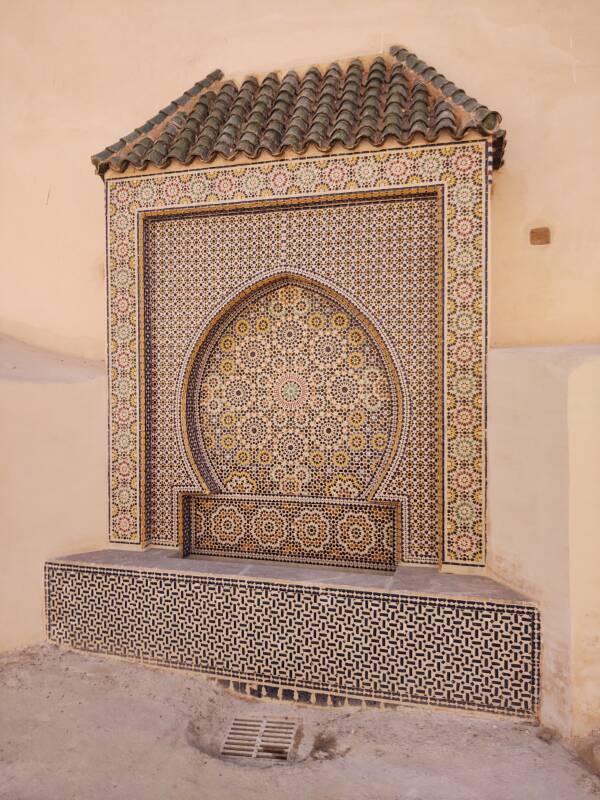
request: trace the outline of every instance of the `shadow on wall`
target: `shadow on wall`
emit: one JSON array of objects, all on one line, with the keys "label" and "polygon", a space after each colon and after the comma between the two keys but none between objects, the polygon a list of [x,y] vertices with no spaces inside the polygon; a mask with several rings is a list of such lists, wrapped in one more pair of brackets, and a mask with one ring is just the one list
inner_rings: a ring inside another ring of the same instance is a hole
[{"label": "shadow on wall", "polygon": [[600,538],[598,534],[600,467],[600,345],[562,347],[492,349],[489,355],[488,416],[489,471],[488,496],[489,530],[489,574],[539,602],[542,626],[542,722],[568,738],[585,735],[600,724],[600,583],[596,574],[600,557]]},{"label": "shadow on wall", "polygon": [[0,651],[25,646],[44,639],[43,565],[45,558],[102,546],[107,537],[107,436],[106,425],[107,389],[104,363],[97,361],[88,361],[38,349],[10,337],[0,337],[0,440],[3,456],[0,462],[0,524],[3,567],[0,583]]},{"label": "shadow on wall", "polygon": [[46,383],[70,383],[93,380],[103,376],[105,371],[104,362],[88,360],[65,355],[51,351],[41,349],[11,337],[0,335],[0,380],[23,381]]}]

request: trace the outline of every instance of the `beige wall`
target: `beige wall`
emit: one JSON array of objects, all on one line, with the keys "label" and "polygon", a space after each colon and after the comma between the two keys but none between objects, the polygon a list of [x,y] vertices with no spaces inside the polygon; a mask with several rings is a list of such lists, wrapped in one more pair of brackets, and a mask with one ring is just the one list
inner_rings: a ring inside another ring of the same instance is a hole
[{"label": "beige wall", "polygon": [[0,578],[0,651],[28,645],[44,639],[43,563],[48,557],[106,546],[107,480],[106,423],[107,387],[102,364],[66,358],[25,347],[17,342],[0,338],[0,437],[2,457],[0,464],[0,525],[2,548],[2,566]]},{"label": "beige wall", "polygon": [[[0,200],[1,272],[0,331],[36,346],[89,359],[105,358],[104,244],[103,187],[88,157],[141,123],[216,66],[231,74],[304,64],[383,50],[393,43],[404,44],[486,104],[502,112],[508,133],[506,165],[495,177],[493,197],[491,327],[492,345],[506,347],[600,343],[600,226],[596,220],[600,203],[600,5],[594,0],[566,3],[561,0],[458,0],[448,4],[433,0],[330,0],[231,2],[218,7],[198,0],[108,0],[100,5],[89,0],[23,0],[0,4],[0,90],[3,104]],[[490,396],[490,554],[496,574],[540,600],[544,617],[544,720],[569,734],[586,731],[594,718],[596,672],[593,600],[598,591],[592,564],[598,563],[598,414],[595,404],[600,392],[599,366],[577,348],[492,352]],[[24,352],[13,357],[23,368],[20,380],[0,379],[2,468],[0,494],[3,564],[0,604],[0,649],[38,641],[42,633],[41,565],[45,557],[106,544],[106,387],[100,369],[62,359],[47,352],[30,367]],[[551,246],[530,247],[528,229],[543,225],[552,228]]]},{"label": "beige wall", "polygon": [[[403,43],[486,104],[502,112],[508,135],[507,165],[495,176],[491,325],[492,343],[501,346],[600,342],[600,268],[600,228],[596,221],[600,189],[600,7],[596,0],[505,0],[457,0],[451,4],[432,0],[330,0],[231,2],[217,7],[201,0],[106,0],[101,6],[88,0],[21,0],[0,6],[0,88],[3,104],[2,183],[0,229],[3,245],[0,330],[45,347],[93,358],[103,357],[105,333],[103,286],[103,190],[88,157],[136,127],[216,66],[232,74],[323,61],[384,49],[393,43]],[[554,238],[550,246],[533,247],[528,244],[529,227],[549,224]]]},{"label": "beige wall", "polygon": [[583,736],[600,725],[600,581],[597,574],[600,557],[599,513],[600,443],[600,347],[567,347],[555,348],[497,349],[490,353],[488,398],[489,402],[488,572],[539,602],[542,622],[542,722],[568,737]]},{"label": "beige wall", "polygon": [[595,727],[600,727],[600,410],[600,351],[595,358],[585,361],[570,373],[568,413],[569,425],[569,492],[570,500],[569,519],[570,541],[569,575],[571,590],[571,667],[572,673],[573,735],[584,735]]}]

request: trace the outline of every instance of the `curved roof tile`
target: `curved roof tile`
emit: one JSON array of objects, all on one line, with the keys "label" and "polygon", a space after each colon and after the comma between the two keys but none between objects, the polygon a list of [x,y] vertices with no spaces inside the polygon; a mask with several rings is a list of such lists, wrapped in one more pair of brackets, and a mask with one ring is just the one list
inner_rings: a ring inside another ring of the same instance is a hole
[{"label": "curved roof tile", "polygon": [[501,115],[471,97],[463,90],[405,48],[391,47],[389,55],[352,60],[344,67],[335,61],[322,71],[316,65],[307,69],[301,77],[293,69],[282,77],[274,71],[260,79],[248,76],[239,86],[232,81],[222,82],[223,72],[215,70],[141,126],[91,158],[100,175],[111,169],[122,172],[130,165],[142,170],[150,164],[160,168],[174,161],[186,165],[197,159],[209,162],[220,156],[230,160],[240,155],[254,159],[265,151],[277,157],[288,148],[300,155],[312,144],[325,153],[338,144],[351,151],[364,139],[377,146],[391,138],[404,146],[420,136],[431,143],[444,133],[458,140],[471,130],[493,138],[493,164],[496,169],[502,165],[506,132],[500,129]]}]

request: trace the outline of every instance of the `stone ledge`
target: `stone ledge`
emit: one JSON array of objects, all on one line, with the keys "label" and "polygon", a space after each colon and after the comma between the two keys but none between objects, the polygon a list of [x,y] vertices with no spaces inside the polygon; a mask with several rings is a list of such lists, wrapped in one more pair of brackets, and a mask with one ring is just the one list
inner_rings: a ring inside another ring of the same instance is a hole
[{"label": "stone ledge", "polygon": [[[322,576],[321,580],[293,577],[285,567],[276,566],[288,579],[256,575],[259,567],[272,572],[274,565],[249,565],[246,574],[231,575],[236,566],[220,561],[194,563],[151,552],[100,551],[56,560],[46,564],[46,601],[49,640],[78,649],[136,659],[146,663],[195,671],[249,687],[250,693],[287,699],[326,698],[335,706],[350,702],[421,704],[525,717],[537,715],[539,691],[539,614],[532,604],[522,600],[472,598],[408,591],[408,576],[402,591],[383,585],[386,575],[367,575],[344,572],[344,582],[331,583],[331,570],[310,569]],[[479,580],[498,586],[484,577],[440,575],[445,585],[456,584],[462,592]],[[164,568],[167,560],[177,564],[175,569]]]}]

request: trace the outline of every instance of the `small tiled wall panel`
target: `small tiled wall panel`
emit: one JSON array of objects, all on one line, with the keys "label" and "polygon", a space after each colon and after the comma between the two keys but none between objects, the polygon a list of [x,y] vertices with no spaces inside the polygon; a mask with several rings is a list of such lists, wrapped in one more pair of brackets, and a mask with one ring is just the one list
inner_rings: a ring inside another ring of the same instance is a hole
[{"label": "small tiled wall panel", "polygon": [[46,563],[46,593],[48,636],[52,642],[82,650],[137,659],[147,663],[190,670],[231,680],[234,687],[262,696],[339,705],[358,701],[421,704],[531,717],[537,713],[539,686],[539,619],[537,609],[527,604],[456,599],[237,578],[225,578],[169,571],[85,565],[58,561]]},{"label": "small tiled wall panel", "polygon": [[366,569],[393,570],[397,567],[398,531],[401,525],[400,504],[331,500],[321,503],[271,498],[233,500],[228,496],[215,497],[189,494],[183,496],[182,539],[189,544],[186,554],[210,555],[308,563]]}]

